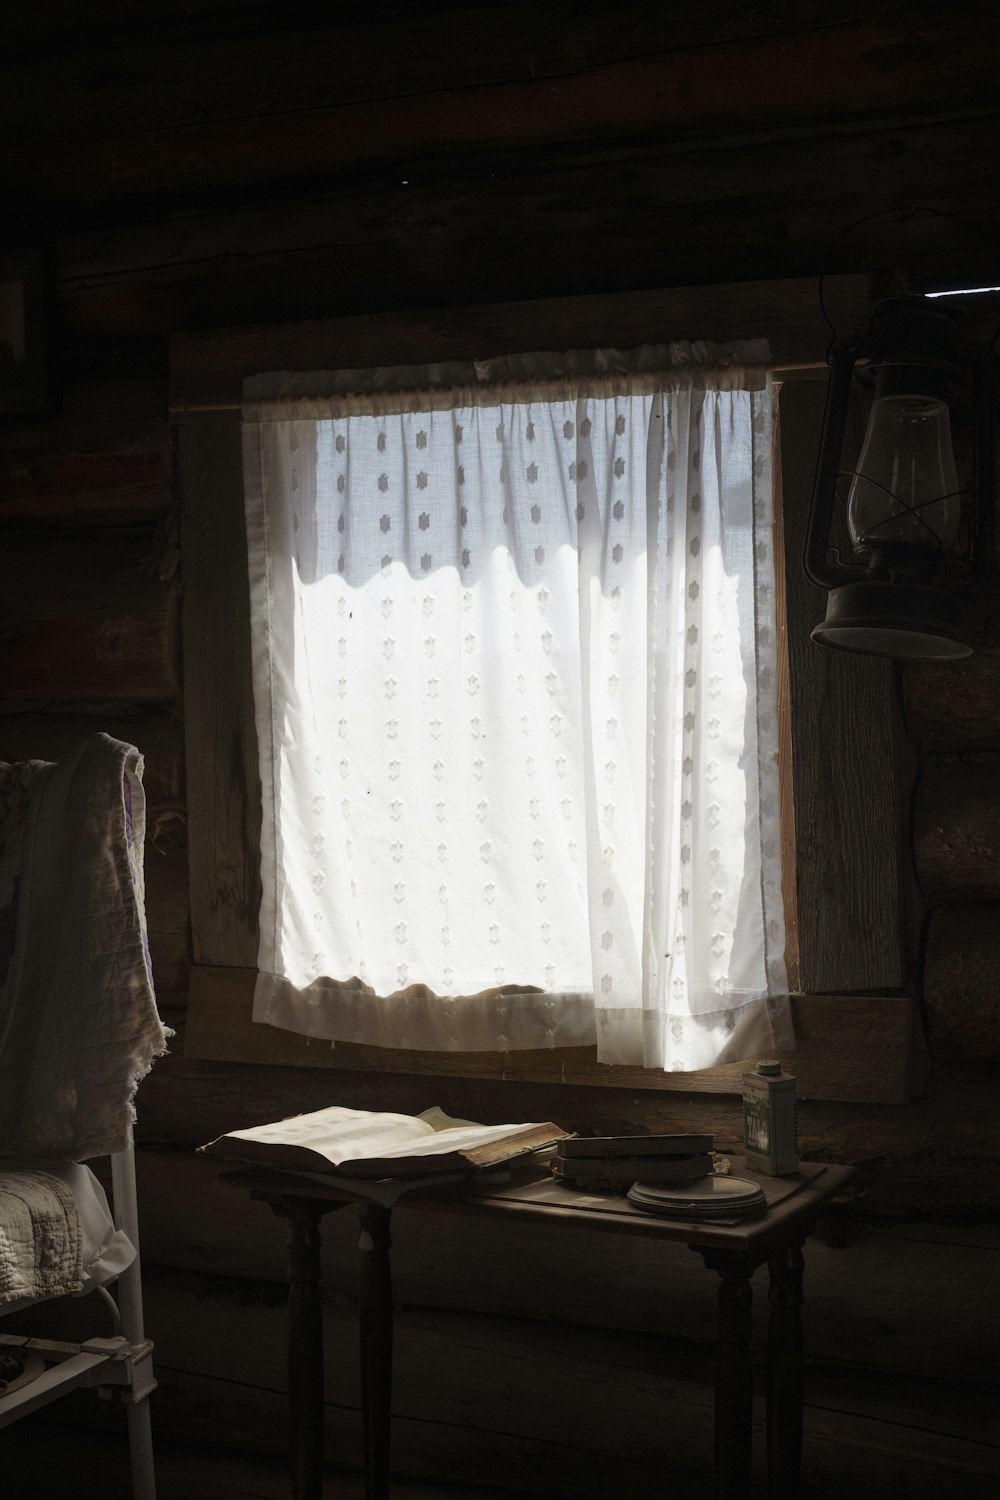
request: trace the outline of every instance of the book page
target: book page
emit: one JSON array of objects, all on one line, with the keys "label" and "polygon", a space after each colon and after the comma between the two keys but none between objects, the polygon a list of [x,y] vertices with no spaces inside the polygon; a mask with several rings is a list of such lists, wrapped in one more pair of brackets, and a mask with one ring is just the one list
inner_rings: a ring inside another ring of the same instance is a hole
[{"label": "book page", "polygon": [[539,1127],[535,1124],[520,1123],[500,1126],[464,1126],[441,1128],[427,1137],[396,1146],[380,1147],[376,1154],[381,1158],[432,1156],[466,1150],[500,1141],[514,1135],[518,1135]]},{"label": "book page", "polygon": [[229,1132],[224,1140],[247,1140],[260,1143],[302,1147],[313,1151],[336,1164],[347,1161],[390,1154],[405,1155],[420,1148],[425,1138],[436,1141],[432,1126],[416,1118],[399,1114],[360,1111],[342,1107],[331,1107],[270,1124]]}]

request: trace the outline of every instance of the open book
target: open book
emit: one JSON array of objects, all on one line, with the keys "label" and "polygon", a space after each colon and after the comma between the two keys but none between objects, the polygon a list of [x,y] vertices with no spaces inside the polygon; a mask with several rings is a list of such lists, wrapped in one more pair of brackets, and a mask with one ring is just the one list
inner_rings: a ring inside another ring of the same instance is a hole
[{"label": "open book", "polygon": [[297,1172],[330,1173],[359,1178],[393,1178],[492,1168],[565,1138],[568,1133],[551,1123],[484,1126],[451,1119],[436,1107],[416,1117],[390,1113],[365,1111],[336,1106],[261,1126],[231,1132],[200,1148],[203,1152]]}]

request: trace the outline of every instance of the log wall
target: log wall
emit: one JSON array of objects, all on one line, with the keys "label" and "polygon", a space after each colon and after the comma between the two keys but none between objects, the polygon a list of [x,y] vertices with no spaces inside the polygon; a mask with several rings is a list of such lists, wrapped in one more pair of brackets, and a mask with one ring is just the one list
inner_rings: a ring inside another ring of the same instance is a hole
[{"label": "log wall", "polygon": [[[249,1205],[219,1189],[192,1147],[229,1126],[331,1101],[417,1111],[433,1102],[474,1118],[556,1118],[575,1127],[713,1128],[724,1148],[739,1140],[735,1100],[625,1089],[199,1062],[182,1055],[190,945],[174,440],[167,419],[167,335],[183,330],[858,270],[916,286],[988,279],[1000,205],[984,167],[1000,149],[1000,22],[993,4],[941,7],[856,0],[776,0],[771,4],[467,4],[265,5],[262,0],[50,1],[7,20],[0,95],[9,250],[40,252],[46,279],[51,400],[45,414],[0,428],[0,756],[57,758],[97,727],[137,743],[147,756],[149,933],[161,1005],[180,1038],[142,1089],[138,1141],[150,1326],[159,1351],[158,1430],[196,1427],[218,1444],[282,1445],[281,1235]],[[1000,896],[1000,603],[978,605],[976,655],[953,667],[909,666],[897,681],[911,748],[901,757],[900,791],[911,800],[914,933],[909,962],[922,1008],[927,1086],[907,1105],[803,1102],[804,1153],[858,1164],[857,1189],[828,1216],[808,1252],[810,1369],[806,1464],[814,1494],[994,1495],[999,1485],[988,1389],[996,1380],[1000,1007],[996,976]],[[399,1214],[396,1269],[400,1316],[397,1462],[417,1473],[493,1474],[501,1488],[590,1495],[661,1494],[669,1462],[684,1494],[706,1493],[714,1298],[700,1268],[582,1243],[555,1266],[546,1246],[439,1228]],[[351,1233],[345,1214],[331,1227],[327,1292],[331,1432],[348,1460],[359,1455]]]}]

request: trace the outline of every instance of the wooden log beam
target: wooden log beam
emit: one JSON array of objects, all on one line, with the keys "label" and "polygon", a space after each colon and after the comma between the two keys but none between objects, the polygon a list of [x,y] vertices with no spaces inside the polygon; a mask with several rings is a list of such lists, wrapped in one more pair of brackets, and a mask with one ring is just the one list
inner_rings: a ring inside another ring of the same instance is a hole
[{"label": "wooden log beam", "polygon": [[[295,0],[294,7],[278,14],[267,0],[148,0],[140,17],[126,0],[93,0],[84,20],[74,0],[47,0],[44,18],[25,8],[11,15],[10,53],[25,43],[32,49],[44,38],[55,57],[110,49],[122,38],[137,46],[155,33],[160,44],[172,37],[179,43],[231,38],[237,30],[273,41],[289,31],[304,38],[312,28],[330,28],[329,0]],[[626,56],[648,38],[660,46],[673,35],[664,17],[639,0],[628,0],[611,16],[600,0],[559,0],[541,14],[523,0],[512,0],[502,14],[535,23],[534,36],[506,38],[500,25],[487,30],[476,54],[489,67],[486,50],[491,42],[506,67],[519,50],[534,68],[557,47],[572,56],[573,40],[559,34],[571,30],[568,18],[581,30],[585,63],[596,20],[612,47],[617,37]],[[670,13],[676,16],[679,42],[708,44],[800,26],[805,29],[860,19],[886,10],[875,0],[773,0],[764,14],[740,5],[700,6],[690,0],[677,0]],[[422,26],[402,31],[410,46],[396,50],[385,37],[390,74],[397,71],[397,55],[412,67],[410,53],[419,53],[421,67],[439,69],[442,60],[422,53],[449,50],[457,33],[465,45],[475,40],[471,29],[456,33],[473,8],[459,0],[433,0],[421,8]],[[409,18],[395,0],[369,0],[362,10],[344,7],[341,35],[348,62],[367,41],[362,63],[376,71],[387,66],[372,43],[370,33],[377,22],[389,15],[402,28]],[[109,92],[132,81],[111,77],[99,81]]]},{"label": "wooden log beam", "polygon": [[[502,9],[445,3],[411,12],[392,7],[392,25],[381,25],[377,4],[361,14],[337,14],[302,2],[280,14],[247,0],[234,12],[218,1],[181,10],[161,4],[145,6],[142,33],[135,32],[130,13],[91,27],[71,45],[75,16],[60,4],[45,9],[65,13],[20,59],[0,108],[0,118],[29,129],[35,139],[56,140],[77,129],[98,137],[181,128],[233,118],[261,118],[274,113],[365,105],[369,110],[401,98],[542,83],[559,92],[612,68],[670,59],[680,76],[693,83],[715,57],[719,72],[735,71],[741,49],[770,49],[783,56],[794,47],[806,62],[836,27],[835,56],[866,54],[869,68],[881,65],[880,102],[913,85],[914,77],[944,50],[945,65],[929,84],[932,98],[947,87],[945,76],[959,65],[965,37],[934,45],[943,28],[941,13],[928,4],[911,7],[905,19],[872,1],[772,0],[766,13],[741,7],[706,7],[695,0],[677,0],[667,14],[645,5],[620,5],[613,14],[595,0],[573,4],[571,25],[564,5],[540,10],[528,0],[509,0]],[[864,100],[862,81],[847,73],[841,81],[856,106]],[[149,41],[159,10],[163,29],[154,46]],[[92,51],[98,42],[101,71],[96,82]],[[925,56],[915,58],[914,32],[920,35]]]},{"label": "wooden log beam", "polygon": [[180,1031],[169,1056],[145,1080],[139,1110],[139,1137],[144,1144],[195,1147],[233,1127],[234,1118],[245,1124],[262,1123],[336,1102],[351,1107],[417,1113],[438,1102],[451,1114],[495,1124],[513,1119],[573,1121],[573,1127],[588,1133],[709,1130],[716,1134],[722,1149],[735,1149],[742,1136],[742,1109],[737,1099],[650,1091],[639,1096],[634,1089],[454,1076],[450,1077],[293,1067],[278,1063],[249,1065],[192,1059],[185,1054],[186,1017],[172,1012],[168,1018]]},{"label": "wooden log beam", "polygon": [[[777,32],[667,51],[638,48],[628,56],[607,58],[599,41],[573,65],[538,69],[537,55],[497,82],[481,82],[463,66],[461,26],[443,54],[452,59],[452,86],[409,82],[409,61],[401,37],[392,93],[352,100],[359,84],[341,86],[341,73],[351,67],[335,36],[309,46],[316,59],[337,55],[318,100],[299,94],[292,108],[279,92],[271,113],[258,101],[253,112],[150,130],[64,129],[50,142],[32,131],[8,165],[8,190],[41,203],[138,201],[170,195],[232,196],[233,185],[249,170],[259,182],[293,175],[303,182],[345,173],[419,174],[424,162],[466,156],[627,143],[739,143],[746,135],[758,140],[797,134],[817,120],[836,119],[841,130],[899,117],[927,121],[976,108],[996,95],[1000,17],[992,10],[972,14],[925,5],[903,19],[889,11],[841,25]],[[479,53],[488,55],[496,24],[484,26],[478,13]],[[359,56],[354,63],[363,79],[366,60]]]},{"label": "wooden log beam", "polygon": [[177,596],[175,587],[161,584],[157,575],[152,531],[140,530],[125,535],[29,538],[6,536],[0,556],[0,587],[5,603],[5,617],[0,630],[3,664],[0,673],[0,697],[24,700],[129,700],[150,703],[177,697]]},{"label": "wooden log beam", "polygon": [[168,507],[171,499],[169,433],[165,420],[153,421],[48,424],[14,433],[5,433],[0,440],[0,522],[18,522],[26,525],[59,523],[126,524],[153,520]]},{"label": "wooden log beam", "polygon": [[914,858],[917,875],[924,893],[930,900],[989,901],[1000,900],[1000,765],[994,757],[935,765],[926,770],[917,787],[914,812]]},{"label": "wooden log beam", "polygon": [[950,664],[927,662],[904,663],[902,672],[904,709],[907,731],[914,744],[923,752],[956,752],[1000,749],[1000,599],[990,598],[967,606],[965,614],[974,654]]},{"label": "wooden log beam", "polygon": [[932,914],[927,938],[924,965],[924,1007],[930,1047],[935,1058],[1000,1063],[1000,909],[996,905],[942,906]]},{"label": "wooden log beam", "polygon": [[[812,138],[693,153],[643,145],[624,150],[472,162],[454,158],[420,175],[363,173],[358,180],[298,182],[284,170],[264,182],[245,179],[233,203],[218,196],[191,212],[181,201],[159,196],[151,222],[129,225],[135,210],[117,212],[118,227],[109,235],[105,214],[92,232],[79,217],[57,251],[62,317],[73,332],[204,327],[252,322],[266,306],[275,319],[322,317],[397,307],[473,303],[487,295],[497,300],[630,290],[664,285],[810,275],[892,264],[897,274],[955,272],[955,260],[995,238],[997,211],[984,205],[975,163],[1000,145],[1000,117],[843,134],[826,126]],[[931,201],[943,216],[913,220],[907,210],[870,223],[833,248],[837,231],[889,204]],[[566,254],[583,243],[587,254]]]},{"label": "wooden log beam", "polygon": [[[148,423],[158,431],[167,405],[165,375],[131,372],[120,356],[110,373],[102,376],[97,351],[99,344],[88,347],[85,341],[75,343],[67,339],[60,349],[63,374],[60,427],[64,423],[74,425],[80,433],[94,434],[95,441],[101,441],[97,435],[106,424],[116,425],[122,422]],[[71,378],[71,368],[75,363],[83,368],[77,378]],[[146,350],[160,346],[160,340],[146,340]]]}]

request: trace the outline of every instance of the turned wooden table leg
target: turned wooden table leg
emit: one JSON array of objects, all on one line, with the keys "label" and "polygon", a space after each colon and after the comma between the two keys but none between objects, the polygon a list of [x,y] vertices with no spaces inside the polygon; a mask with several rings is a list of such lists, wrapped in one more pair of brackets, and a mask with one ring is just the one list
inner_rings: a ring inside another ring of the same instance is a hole
[{"label": "turned wooden table leg", "polygon": [[718,1350],[715,1403],[715,1500],[749,1500],[751,1491],[752,1441],[752,1394],[751,1327],[752,1288],[749,1277],[751,1269],[742,1258],[702,1249],[701,1253],[706,1265],[719,1273],[718,1303],[719,1307]]},{"label": "turned wooden table leg", "polygon": [[323,1334],[320,1283],[320,1212],[314,1208],[275,1205],[274,1212],[288,1219],[288,1395],[292,1488],[293,1500],[320,1500],[323,1480],[324,1388]]},{"label": "turned wooden table leg", "polygon": [[366,1500],[388,1500],[390,1471],[391,1405],[393,1339],[393,1315],[390,1258],[390,1210],[374,1203],[359,1206],[361,1232],[360,1247],[362,1253],[360,1319],[361,1359]]},{"label": "turned wooden table leg", "polygon": [[804,1261],[801,1247],[795,1247],[769,1261],[769,1301],[771,1306],[768,1345],[767,1436],[768,1493],[771,1500],[795,1500],[798,1494],[802,1444],[803,1402],[803,1350],[801,1314]]}]

